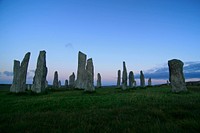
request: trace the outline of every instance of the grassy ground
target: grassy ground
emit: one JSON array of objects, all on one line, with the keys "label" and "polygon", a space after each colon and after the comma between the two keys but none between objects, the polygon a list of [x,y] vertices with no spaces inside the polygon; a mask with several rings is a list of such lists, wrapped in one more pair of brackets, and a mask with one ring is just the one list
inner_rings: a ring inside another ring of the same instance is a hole
[{"label": "grassy ground", "polygon": [[200,132],[200,87],[189,87],[189,93],[175,94],[171,93],[169,88],[165,86],[155,87],[150,87],[146,89],[141,89],[122,91],[120,89],[110,88],[109,87],[105,88],[97,89],[95,93],[85,93],[79,90],[72,90],[68,91],[64,90],[54,91],[50,91],[46,94],[35,95],[29,94],[10,94],[8,90],[9,86],[0,86],[0,132],[5,133],[20,132],[18,133],[29,132],[33,132],[37,133],[42,132],[78,132],[82,133],[87,132],[115,132],[150,132],[154,133],[161,132]]}]

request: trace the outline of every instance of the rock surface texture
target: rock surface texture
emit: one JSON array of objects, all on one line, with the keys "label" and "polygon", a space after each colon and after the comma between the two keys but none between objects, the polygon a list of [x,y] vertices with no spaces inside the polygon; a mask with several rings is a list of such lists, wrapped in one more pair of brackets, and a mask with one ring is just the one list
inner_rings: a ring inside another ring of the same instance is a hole
[{"label": "rock surface texture", "polygon": [[26,86],[27,88],[26,81],[27,73],[29,61],[31,53],[29,52],[27,53],[26,54],[22,62],[21,61],[21,65],[20,66],[20,61],[14,60],[13,74],[14,74],[13,78],[13,82],[11,88],[10,87],[10,92],[16,92],[14,93],[25,92],[26,90]]},{"label": "rock surface texture", "polygon": [[97,75],[97,88],[101,88],[101,76],[99,72]]},{"label": "rock surface texture", "polygon": [[152,81],[150,77],[148,80],[148,86],[152,86]]},{"label": "rock surface texture", "polygon": [[61,81],[59,80],[58,84],[58,88],[61,88]]},{"label": "rock surface texture", "polygon": [[55,70],[53,83],[53,88],[58,88],[59,86],[58,76],[58,72],[56,71]]},{"label": "rock surface texture", "polygon": [[77,75],[77,79],[75,85],[76,88],[80,89],[84,89],[86,85],[86,75],[85,77],[86,73],[86,63],[87,55],[79,51],[78,56],[78,66]]},{"label": "rock surface texture", "polygon": [[40,51],[39,56],[37,60],[37,65],[34,78],[33,79],[33,84],[31,89],[33,92],[40,93],[45,91],[46,89],[46,78],[47,74],[46,59],[46,52],[44,51]]},{"label": "rock surface texture", "polygon": [[68,88],[69,84],[68,86],[68,80],[66,78],[65,83],[65,88]]},{"label": "rock surface texture", "polygon": [[20,71],[20,61],[14,60],[13,75],[13,80],[12,84],[10,88],[10,92],[18,93],[19,92],[20,84],[20,77],[19,79]]},{"label": "rock surface texture", "polygon": [[130,70],[129,77],[129,88],[133,88],[134,86],[134,80],[135,82],[134,77],[134,73],[131,71]]},{"label": "rock surface texture", "polygon": [[75,86],[75,74],[73,72],[72,75],[69,76],[69,86],[70,88],[74,88]]},{"label": "rock surface texture", "polygon": [[27,53],[26,54],[22,62],[21,61],[20,72],[20,88],[19,92],[25,92],[26,88],[26,81],[28,66],[31,53],[29,52]]},{"label": "rock surface texture", "polygon": [[144,75],[142,71],[140,71],[140,85],[141,87],[145,87],[145,79]]},{"label": "rock surface texture", "polygon": [[172,88],[172,92],[182,92],[187,91],[185,80],[183,72],[183,68],[184,64],[181,60],[175,59],[171,60],[168,61],[169,71],[169,80]]},{"label": "rock surface texture", "polygon": [[117,88],[120,88],[121,86],[121,70],[118,70],[117,85]]},{"label": "rock surface texture", "polygon": [[122,80],[122,90],[126,90],[127,88],[127,71],[125,62],[123,62],[123,67]]},{"label": "rock surface texture", "polygon": [[94,69],[93,62],[92,58],[91,58],[87,60],[86,71],[86,82],[85,91],[91,92],[95,91],[94,82]]}]

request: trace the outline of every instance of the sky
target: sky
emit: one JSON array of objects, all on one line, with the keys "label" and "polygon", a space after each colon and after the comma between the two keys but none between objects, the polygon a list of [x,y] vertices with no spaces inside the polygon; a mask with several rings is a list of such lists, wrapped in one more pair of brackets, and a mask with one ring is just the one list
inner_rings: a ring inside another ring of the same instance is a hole
[{"label": "sky", "polygon": [[117,71],[123,67],[123,62],[125,60],[128,72],[133,71],[137,79],[140,70],[142,69],[146,78],[152,77],[153,84],[165,83],[168,78],[168,70],[167,61],[171,59],[181,59],[185,64],[184,71],[187,80],[200,80],[200,60],[199,56],[200,42],[200,0],[0,0],[0,83],[12,83],[13,60],[17,60],[21,61],[27,52],[31,52],[31,56],[28,68],[27,83],[31,83],[36,68],[37,58],[40,50],[46,50],[46,55],[48,71],[47,80],[52,84],[54,72],[58,70],[59,78],[63,85],[65,80],[74,72],[77,73],[78,57],[78,52],[81,51],[86,54],[88,58],[93,58],[95,73],[95,83],[97,73],[101,73],[103,85],[115,85],[117,78]]}]

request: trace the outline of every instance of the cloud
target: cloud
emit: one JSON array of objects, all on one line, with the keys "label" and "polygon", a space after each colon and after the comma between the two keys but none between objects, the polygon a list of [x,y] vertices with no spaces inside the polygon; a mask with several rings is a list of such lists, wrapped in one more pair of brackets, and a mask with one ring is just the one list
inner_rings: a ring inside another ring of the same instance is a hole
[{"label": "cloud", "polygon": [[13,76],[13,72],[5,71],[2,73],[7,76]]},{"label": "cloud", "polygon": [[195,72],[199,72],[200,70],[200,62],[186,62],[185,65],[184,69],[185,73]]},{"label": "cloud", "polygon": [[[7,71],[3,71],[5,72],[0,72],[0,76],[7,76],[8,77],[13,76],[13,72]],[[35,72],[35,70],[29,70],[27,73],[27,75],[33,75]]]},{"label": "cloud", "polygon": [[[169,71],[168,66],[166,63],[164,66],[157,68],[150,69],[146,71],[144,71],[144,74],[146,78],[152,77],[150,78],[154,79],[168,79],[169,77]],[[186,79],[195,78],[200,78],[200,62],[185,62],[184,69],[184,74]],[[140,76],[138,73],[135,77],[135,78],[139,78]]]},{"label": "cloud", "polygon": [[72,43],[69,43],[65,44],[65,47],[68,48],[72,48],[73,49],[74,48]]}]

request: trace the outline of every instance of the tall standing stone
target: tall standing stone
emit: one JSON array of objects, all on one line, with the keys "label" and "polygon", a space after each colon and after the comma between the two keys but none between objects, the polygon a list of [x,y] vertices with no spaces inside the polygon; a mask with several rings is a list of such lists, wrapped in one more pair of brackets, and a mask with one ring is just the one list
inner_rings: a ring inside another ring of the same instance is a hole
[{"label": "tall standing stone", "polygon": [[101,76],[99,72],[97,75],[97,88],[101,88]]},{"label": "tall standing stone", "polygon": [[152,86],[152,81],[150,77],[148,80],[148,86]]},{"label": "tall standing stone", "polygon": [[92,58],[91,58],[87,60],[86,71],[86,82],[85,91],[91,92],[95,91],[94,82],[94,69],[93,62]]},{"label": "tall standing stone", "polygon": [[10,88],[10,92],[14,92],[15,93],[19,92],[20,84],[20,77],[19,79],[20,71],[20,61],[14,60],[13,73],[13,80],[12,84]]},{"label": "tall standing stone", "polygon": [[45,85],[46,81],[47,72],[46,61],[46,52],[44,51],[40,51],[39,58],[38,56],[37,63],[37,67],[35,73],[35,75],[33,79],[33,83],[32,88],[31,88],[33,92],[40,93],[45,91],[46,89]]},{"label": "tall standing stone", "polygon": [[71,76],[70,74],[69,81],[69,87],[74,88],[75,86],[75,74],[73,72]]},{"label": "tall standing stone", "polygon": [[122,81],[122,90],[126,90],[127,88],[127,71],[125,62],[123,62],[123,68]]},{"label": "tall standing stone", "polygon": [[134,86],[134,73],[131,71],[130,70],[129,77],[129,88],[133,88]]},{"label": "tall standing stone", "polygon": [[58,88],[61,88],[61,81],[59,80],[58,84]]},{"label": "tall standing stone", "polygon": [[14,63],[13,72],[14,74],[13,79],[13,83],[10,89],[11,92],[15,92],[17,93],[21,92],[25,92],[26,88],[26,82],[27,72],[30,56],[30,52],[28,52],[24,57],[24,58],[21,63],[21,64],[20,66],[20,61],[15,60]]},{"label": "tall standing stone", "polygon": [[20,85],[19,92],[25,92],[26,88],[26,80],[28,67],[30,56],[31,53],[29,52],[27,53],[26,54],[22,62],[21,61],[20,72]]},{"label": "tall standing stone", "polygon": [[140,71],[140,85],[141,87],[145,87],[145,79],[144,75],[142,71]]},{"label": "tall standing stone", "polygon": [[168,61],[169,71],[169,80],[171,84],[172,90],[172,92],[178,92],[187,91],[185,80],[183,72],[183,68],[184,64],[181,60],[173,59],[174,60],[170,60]]},{"label": "tall standing stone", "polygon": [[121,86],[121,70],[118,70],[117,85],[117,88],[120,88]]},{"label": "tall standing stone", "polygon": [[58,72],[56,71],[55,70],[53,83],[53,88],[58,88],[59,86],[58,76]]},{"label": "tall standing stone", "polygon": [[80,89],[84,89],[86,85],[86,75],[85,77],[86,73],[86,63],[87,55],[79,51],[78,58],[78,66],[77,75],[77,79],[75,85],[75,87]]},{"label": "tall standing stone", "polygon": [[68,80],[66,78],[65,83],[65,88],[68,88],[69,84],[68,86]]}]

